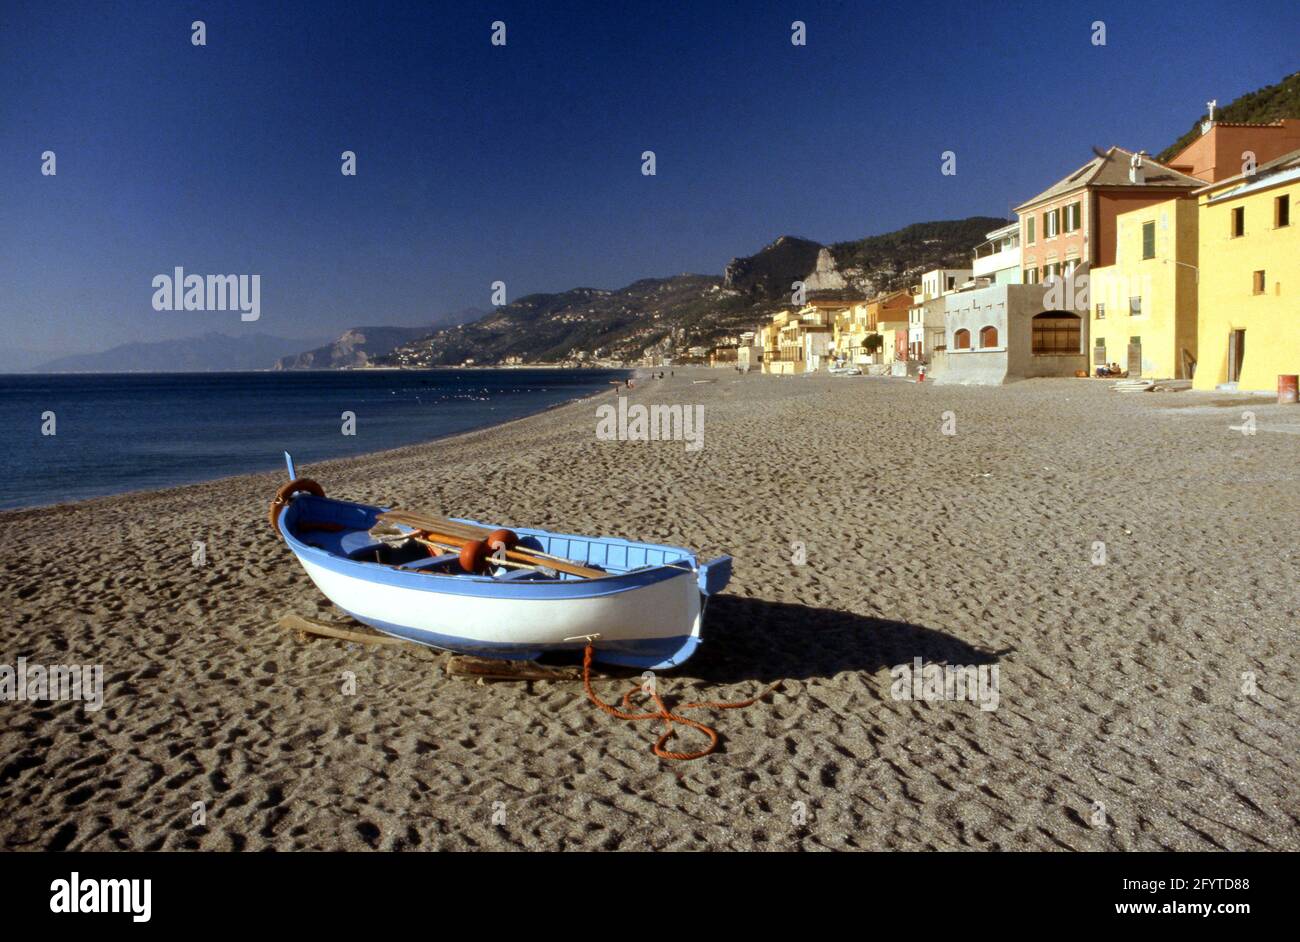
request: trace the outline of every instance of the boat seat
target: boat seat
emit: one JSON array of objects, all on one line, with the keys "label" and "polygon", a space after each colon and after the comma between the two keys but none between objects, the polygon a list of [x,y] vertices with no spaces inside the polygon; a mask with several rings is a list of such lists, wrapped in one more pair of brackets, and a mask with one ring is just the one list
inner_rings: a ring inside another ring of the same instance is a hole
[{"label": "boat seat", "polygon": [[402,564],[400,568],[404,569],[423,570],[432,568],[455,561],[459,560],[459,554],[452,553],[429,557]]},{"label": "boat seat", "polygon": [[357,530],[344,533],[339,542],[339,552],[351,559],[372,557],[375,550],[382,548],[384,544],[371,537],[367,530]]},{"label": "boat seat", "polygon": [[314,529],[300,534],[300,538],[309,545],[317,547],[333,555],[343,556],[352,559],[364,558],[372,559],[375,550],[382,548],[383,544],[373,539],[366,530],[347,530],[335,532]]}]

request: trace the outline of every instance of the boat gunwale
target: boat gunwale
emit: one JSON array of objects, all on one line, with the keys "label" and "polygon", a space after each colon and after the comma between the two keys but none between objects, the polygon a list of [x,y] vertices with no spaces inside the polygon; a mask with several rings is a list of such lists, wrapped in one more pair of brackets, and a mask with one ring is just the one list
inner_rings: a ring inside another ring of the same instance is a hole
[{"label": "boat gunwale", "polygon": [[[296,557],[341,575],[386,587],[430,593],[497,598],[560,600],[595,598],[633,591],[681,576],[689,576],[697,589],[701,566],[696,555],[682,547],[625,540],[614,537],[595,537],[526,528],[515,529],[520,536],[539,536],[595,542],[609,541],[681,554],[677,561],[607,575],[597,578],[546,581],[500,580],[491,576],[424,572],[381,563],[353,559],[304,542],[292,529],[301,500],[320,501],[381,513],[389,509],[359,502],[309,496],[296,498],[278,517],[277,528]],[[478,526],[490,526],[463,518],[450,518]]]}]

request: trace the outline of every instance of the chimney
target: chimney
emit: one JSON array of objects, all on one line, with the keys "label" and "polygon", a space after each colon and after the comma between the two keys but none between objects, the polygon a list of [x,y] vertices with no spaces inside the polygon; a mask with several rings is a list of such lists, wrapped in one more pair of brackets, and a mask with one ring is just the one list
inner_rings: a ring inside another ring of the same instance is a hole
[{"label": "chimney", "polygon": [[1141,151],[1132,155],[1130,159],[1129,176],[1130,182],[1139,185],[1145,184],[1145,170],[1143,164],[1143,158],[1146,151]]},{"label": "chimney", "polygon": [[1202,135],[1207,134],[1214,125],[1214,113],[1217,106],[1217,99],[1207,101],[1207,119],[1201,122],[1200,126]]}]

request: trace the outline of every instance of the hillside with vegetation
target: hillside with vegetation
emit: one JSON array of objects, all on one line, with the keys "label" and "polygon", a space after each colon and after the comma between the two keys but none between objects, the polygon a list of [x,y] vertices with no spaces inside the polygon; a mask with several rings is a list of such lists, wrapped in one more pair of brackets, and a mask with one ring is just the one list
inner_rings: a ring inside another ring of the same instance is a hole
[{"label": "hillside with vegetation", "polygon": [[793,236],[781,236],[753,255],[732,259],[722,276],[695,274],[643,279],[618,290],[581,287],[558,293],[532,294],[500,307],[475,322],[442,329],[374,360],[376,365],[418,367],[458,365],[471,360],[477,365],[603,361],[633,362],[647,356],[682,357],[693,347],[705,347],[754,327],[791,302],[791,283],[805,281],[808,298],[865,298],[913,283],[920,273],[933,267],[968,267],[973,246],[1006,221],[988,216],[922,223],[879,236],[828,245]]},{"label": "hillside with vegetation", "polygon": [[[1229,123],[1268,123],[1283,118],[1300,118],[1300,71],[1284,78],[1279,82],[1241,96],[1224,107],[1216,108],[1214,120]],[[1155,157],[1158,161],[1165,162],[1175,156],[1200,134],[1201,122],[1208,116],[1204,114],[1195,120],[1189,130]]]}]

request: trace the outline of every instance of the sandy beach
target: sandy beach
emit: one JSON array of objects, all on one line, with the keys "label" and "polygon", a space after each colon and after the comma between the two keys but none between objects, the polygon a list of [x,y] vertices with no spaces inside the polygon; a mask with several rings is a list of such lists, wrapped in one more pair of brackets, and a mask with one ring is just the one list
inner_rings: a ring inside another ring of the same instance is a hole
[{"label": "sandy beach", "polygon": [[[0,662],[103,664],[104,708],[73,702],[0,702],[0,845],[8,849],[949,849],[1300,850],[1300,727],[1297,660],[1300,410],[1256,397],[1193,393],[1118,395],[1094,380],[1036,380],[1004,388],[938,387],[885,378],[773,377],[682,369],[627,393],[633,402],[704,406],[704,443],[597,441],[595,407],[611,393],[480,433],[351,460],[298,466],[335,496],[513,523],[671,543],[736,557],[732,585],[710,604],[701,652],[658,682],[670,700],[746,698],[777,679],[786,683],[767,703],[713,716],[724,746],[703,761],[671,764],[651,754],[656,725],[618,723],[590,706],[576,682],[478,683],[445,676],[437,651],[300,640],[275,624],[283,613],[338,618],[267,524],[266,507],[284,472],[0,515]],[[998,667],[997,709],[966,701],[896,700],[890,668],[924,662]],[[629,681],[609,678],[598,689],[612,700]],[[1232,429],[1253,412],[1257,435]],[[342,694],[344,672],[356,675],[356,694]]]}]

